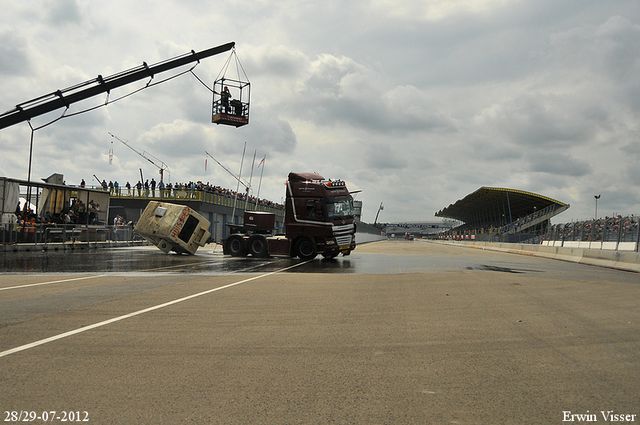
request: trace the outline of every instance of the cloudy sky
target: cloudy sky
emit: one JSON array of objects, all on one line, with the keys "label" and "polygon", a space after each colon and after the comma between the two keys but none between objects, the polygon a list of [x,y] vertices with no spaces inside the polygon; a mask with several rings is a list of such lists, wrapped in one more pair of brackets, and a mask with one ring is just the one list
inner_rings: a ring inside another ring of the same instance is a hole
[{"label": "cloudy sky", "polygon": [[[171,182],[202,181],[235,189],[236,181],[210,159],[205,171],[205,150],[237,173],[246,141],[245,178],[254,152],[267,158],[260,196],[281,202],[288,171],[316,171],[328,178],[340,178],[363,191],[356,197],[364,202],[363,221],[373,222],[379,203],[385,203],[379,222],[432,220],[435,212],[483,186],[514,188],[533,192],[572,204],[554,223],[593,217],[595,194],[599,194],[598,215],[640,214],[640,7],[638,0],[363,0],[359,1],[309,0],[259,0],[245,1],[159,0],[151,1],[31,0],[21,2],[4,0],[0,20],[0,113],[20,103],[94,78],[99,74],[106,76],[146,63],[153,64],[194,50],[199,51],[234,41],[237,55],[251,83],[251,123],[238,129],[210,123],[212,93],[189,73],[92,112],[63,119],[34,133],[33,180],[62,172],[68,184],[97,184],[93,174],[102,179],[136,183],[142,167],[145,178],[158,177],[156,168],[108,134],[114,134],[167,163]],[[27,179],[31,128],[25,122],[0,131],[0,175]],[[203,60],[193,71],[210,86],[230,55],[226,53]],[[105,102],[102,95],[72,106],[68,113]],[[31,120],[36,128],[60,115],[61,111]],[[113,91],[111,99],[144,85],[146,81]],[[109,165],[109,148],[115,155]]]}]

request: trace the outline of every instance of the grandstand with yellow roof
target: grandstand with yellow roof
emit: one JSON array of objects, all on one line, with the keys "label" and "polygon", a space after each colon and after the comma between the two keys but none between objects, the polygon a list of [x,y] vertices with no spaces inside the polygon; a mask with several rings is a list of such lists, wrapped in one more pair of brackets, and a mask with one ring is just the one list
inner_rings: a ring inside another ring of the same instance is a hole
[{"label": "grandstand with yellow roof", "polygon": [[435,213],[435,217],[454,219],[464,223],[442,236],[457,239],[467,239],[486,240],[506,242],[519,242],[529,239],[536,238],[543,234],[549,225],[551,218],[567,210],[570,205],[545,196],[521,190],[491,187],[481,187],[481,188],[450,205]]}]

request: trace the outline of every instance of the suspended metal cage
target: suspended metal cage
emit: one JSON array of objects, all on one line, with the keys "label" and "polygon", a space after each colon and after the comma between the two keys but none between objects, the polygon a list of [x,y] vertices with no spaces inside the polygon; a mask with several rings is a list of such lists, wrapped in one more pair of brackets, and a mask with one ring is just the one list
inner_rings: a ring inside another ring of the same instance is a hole
[{"label": "suspended metal cage", "polygon": [[[234,48],[225,65],[216,79],[213,85],[212,123],[228,125],[239,127],[249,123],[250,89],[250,83],[238,59]],[[235,58],[236,78],[227,78],[227,72],[232,58]]]}]

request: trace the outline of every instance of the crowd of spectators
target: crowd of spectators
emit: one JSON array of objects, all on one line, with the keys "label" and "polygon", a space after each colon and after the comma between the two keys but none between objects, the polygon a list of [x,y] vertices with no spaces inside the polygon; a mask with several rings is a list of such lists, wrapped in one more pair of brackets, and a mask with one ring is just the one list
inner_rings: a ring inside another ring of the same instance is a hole
[{"label": "crowd of spectators", "polygon": [[587,220],[553,225],[548,228],[545,236],[545,240],[586,241],[618,241],[622,242],[627,241],[636,241],[639,236],[640,217],[632,215],[627,216],[617,215],[618,216],[601,218],[594,220]]},{"label": "crowd of spectators", "polygon": [[47,211],[42,215],[38,215],[26,204],[24,208],[20,208],[19,203],[15,211],[16,219],[14,226],[14,230],[18,231],[24,229],[32,233],[37,228],[56,227],[60,225],[91,224],[98,224],[98,214],[101,210],[100,205],[95,203],[91,200],[88,205],[78,199],[74,199],[69,207],[65,208],[58,214]]},{"label": "crowd of spectators", "polygon": [[[5,228],[5,230],[12,230],[18,233],[18,241],[29,242],[33,242],[45,237],[49,240],[51,239],[53,230],[47,229],[64,229],[67,225],[72,226],[79,224],[98,224],[98,212],[100,212],[100,205],[95,203],[91,200],[87,206],[83,201],[76,199],[59,213],[52,213],[48,211],[41,215],[36,214],[31,208],[28,202],[22,209],[18,203],[15,212],[16,219],[11,228]],[[3,238],[8,237],[4,233]]]},{"label": "crowd of spectators", "polygon": [[52,216],[49,212],[42,216],[38,216],[32,209],[26,206],[22,210],[19,204],[15,211],[16,221],[13,225],[13,231],[19,231],[23,229],[28,232],[35,232],[35,229],[39,227],[50,226],[55,226],[58,224],[56,218]]},{"label": "crowd of spectators", "polygon": [[108,190],[111,195],[119,196],[156,197],[166,198],[179,197],[185,193],[190,194],[197,192],[209,193],[227,197],[231,199],[235,198],[246,201],[250,203],[265,206],[278,209],[284,209],[283,205],[264,199],[257,198],[242,192],[238,192],[218,186],[211,185],[209,182],[205,183],[201,181],[194,182],[190,181],[186,183],[165,183],[162,181],[157,182],[152,178],[151,180],[147,179],[143,184],[140,180],[133,185],[129,182],[122,186],[116,181],[109,181],[103,180],[101,184],[103,190]]}]

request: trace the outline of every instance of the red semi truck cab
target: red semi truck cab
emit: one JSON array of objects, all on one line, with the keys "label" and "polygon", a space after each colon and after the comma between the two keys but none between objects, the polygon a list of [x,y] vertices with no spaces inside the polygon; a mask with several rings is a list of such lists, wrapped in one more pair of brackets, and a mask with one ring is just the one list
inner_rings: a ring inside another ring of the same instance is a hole
[{"label": "red semi truck cab", "polygon": [[244,256],[250,254],[255,257],[266,257],[272,255],[287,255],[305,260],[313,259],[319,254],[327,258],[334,258],[340,254],[349,255],[356,246],[355,239],[356,227],[353,208],[353,200],[343,180],[328,180],[316,173],[292,173],[287,177],[284,227],[285,235],[273,235],[274,214],[246,211],[243,226],[230,226],[230,236],[223,241],[223,253],[235,256]]},{"label": "red semi truck cab", "polygon": [[326,180],[320,175],[316,173],[291,173],[288,177],[286,188],[285,221],[285,237],[291,241],[293,253],[297,256],[303,258],[313,258],[317,254],[321,254],[327,258],[333,258],[339,254],[348,255],[355,247],[355,237],[356,227],[353,212],[353,200],[343,180]]}]

